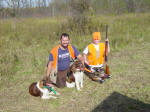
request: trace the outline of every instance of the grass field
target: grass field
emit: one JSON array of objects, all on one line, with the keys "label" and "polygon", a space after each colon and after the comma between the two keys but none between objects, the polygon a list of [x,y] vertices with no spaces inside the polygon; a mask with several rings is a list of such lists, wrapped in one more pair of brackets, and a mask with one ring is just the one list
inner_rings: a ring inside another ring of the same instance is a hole
[{"label": "grass field", "polygon": [[[52,99],[48,100],[42,100],[39,98],[32,97],[28,92],[28,88],[31,83],[39,80],[46,75],[46,66],[49,54],[49,50],[59,43],[59,37],[61,33],[65,31],[60,25],[66,23],[66,19],[56,19],[46,18],[38,19],[34,18],[28,19],[14,19],[0,20],[0,112],[62,112],[134,112],[149,112],[150,108],[150,46],[150,14],[126,14],[128,15],[112,16],[104,16],[94,17],[92,20],[92,27],[97,27],[101,33],[103,39],[104,41],[105,35],[104,27],[105,23],[109,25],[109,38],[111,50],[111,54],[109,56],[109,64],[112,77],[111,79],[106,80],[104,84],[100,84],[92,81],[86,76],[84,78],[84,88],[79,93],[75,88],[71,89],[67,88],[60,89],[56,88],[55,90],[62,94],[55,100]],[[74,31],[69,32],[72,44],[81,52],[87,44],[91,43],[91,33],[87,33],[83,35],[79,34]],[[98,23],[102,26],[97,26]]]}]

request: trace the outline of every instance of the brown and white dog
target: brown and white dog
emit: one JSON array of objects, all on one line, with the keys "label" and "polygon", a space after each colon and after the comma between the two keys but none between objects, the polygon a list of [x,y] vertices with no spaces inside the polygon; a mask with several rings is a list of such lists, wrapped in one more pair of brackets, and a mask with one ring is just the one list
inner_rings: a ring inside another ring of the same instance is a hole
[{"label": "brown and white dog", "polygon": [[83,88],[83,78],[84,72],[83,74],[84,70],[84,65],[78,60],[76,61],[70,66],[68,74],[67,73],[68,77],[66,82],[66,86],[69,88],[75,87],[76,85],[77,90],[80,90],[80,87]]},{"label": "brown and white dog", "polygon": [[[51,86],[53,85],[48,84],[46,80],[41,80],[37,82],[33,82],[29,87],[29,93],[33,96],[37,97],[41,97],[43,99],[48,99],[52,98],[56,99],[58,97],[52,96],[54,93],[54,92],[49,90],[48,88],[44,88],[44,86],[50,85],[53,89],[54,87]],[[59,95],[59,93],[55,94],[58,95]]]}]

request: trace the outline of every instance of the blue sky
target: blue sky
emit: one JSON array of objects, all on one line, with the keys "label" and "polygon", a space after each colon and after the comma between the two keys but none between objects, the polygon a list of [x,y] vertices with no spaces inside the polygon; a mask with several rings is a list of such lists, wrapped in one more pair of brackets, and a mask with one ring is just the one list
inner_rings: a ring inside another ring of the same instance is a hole
[{"label": "blue sky", "polygon": [[[6,0],[1,0],[3,4],[4,7],[8,7],[7,6]],[[32,5],[35,7],[38,0],[32,0],[33,5],[32,3]],[[47,2],[47,6],[49,2],[50,1],[52,0],[50,0],[46,0]]]}]

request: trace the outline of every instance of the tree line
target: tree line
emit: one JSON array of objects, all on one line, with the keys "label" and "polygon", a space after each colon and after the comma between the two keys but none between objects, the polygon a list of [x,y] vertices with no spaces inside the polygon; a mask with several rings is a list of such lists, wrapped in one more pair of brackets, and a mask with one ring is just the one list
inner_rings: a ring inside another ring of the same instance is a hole
[{"label": "tree line", "polygon": [[[132,13],[137,12],[135,13],[142,12],[148,12],[150,9],[150,0],[0,0],[0,16],[1,18],[14,17],[30,17],[37,16],[41,17],[46,16],[71,16],[78,13],[81,13],[87,9],[87,11],[85,12],[92,14],[92,15],[97,14],[115,14]],[[75,10],[74,8],[75,5]]]}]

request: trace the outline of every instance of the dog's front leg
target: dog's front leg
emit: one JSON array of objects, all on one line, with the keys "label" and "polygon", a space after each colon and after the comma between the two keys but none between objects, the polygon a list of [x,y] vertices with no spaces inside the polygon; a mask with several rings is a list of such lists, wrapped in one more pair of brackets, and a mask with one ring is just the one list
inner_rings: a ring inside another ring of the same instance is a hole
[{"label": "dog's front leg", "polygon": [[81,88],[83,88],[83,78],[81,81]]},{"label": "dog's front leg", "polygon": [[49,94],[49,95],[53,95],[54,93],[52,90]]},{"label": "dog's front leg", "polygon": [[50,96],[47,94],[43,94],[41,98],[44,99],[50,99]]},{"label": "dog's front leg", "polygon": [[81,83],[80,81],[81,85],[81,88],[83,88],[83,73],[81,73]]},{"label": "dog's front leg", "polygon": [[77,90],[80,91],[79,82],[77,81],[75,81]]},{"label": "dog's front leg", "polygon": [[57,97],[47,94],[43,94],[42,99],[48,99],[52,98],[56,99]]},{"label": "dog's front leg", "polygon": [[[48,94],[50,95],[54,95],[54,92],[52,91]],[[60,95],[60,93],[56,92],[56,95]]]}]

